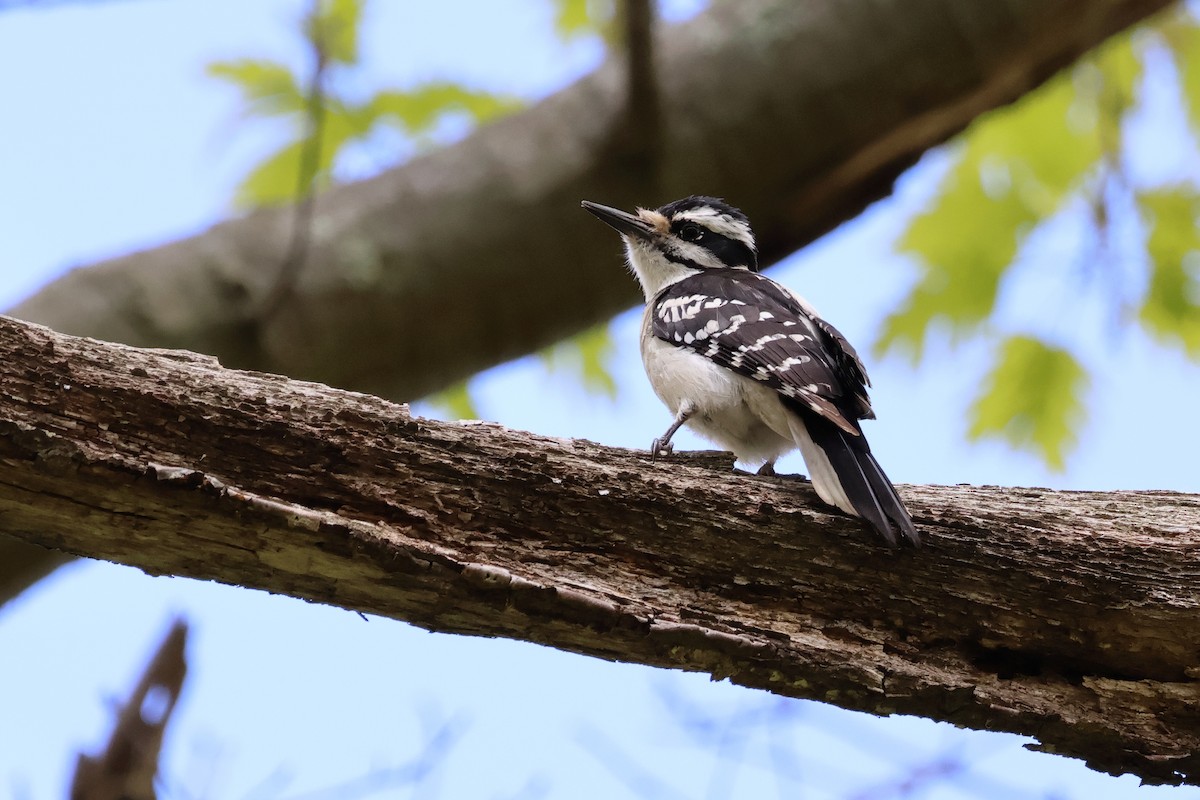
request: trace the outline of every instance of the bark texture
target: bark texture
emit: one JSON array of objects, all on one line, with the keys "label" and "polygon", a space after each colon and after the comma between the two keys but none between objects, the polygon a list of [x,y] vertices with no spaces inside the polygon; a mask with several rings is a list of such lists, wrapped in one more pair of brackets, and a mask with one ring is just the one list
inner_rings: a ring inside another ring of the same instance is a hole
[{"label": "bark texture", "polygon": [[1200,782],[1200,591],[1200,497],[1166,492],[1066,492],[990,487],[900,487],[928,544],[923,550],[885,551],[859,522],[829,510],[803,480],[734,474],[722,456],[651,464],[643,453],[507,430],[494,424],[447,424],[411,417],[405,405],[265,374],[224,370],[210,357],[175,351],[146,351],[66,336],[0,317],[0,518],[5,532],[36,544],[135,566],[149,572],[218,580],[402,619],[431,630],[516,638],[609,659],[699,671],[784,695],[817,699],[878,714],[905,713],[1034,736],[1042,749],[1086,759],[1092,767],[1157,783]]},{"label": "bark texture", "polygon": [[[926,150],[961,130],[979,114],[1014,100],[1117,31],[1171,4],[1168,0],[740,0],[719,3],[687,24],[665,30],[656,47],[631,33],[630,53],[526,111],[480,130],[467,140],[360,183],[338,187],[317,198],[305,265],[278,312],[265,315],[293,231],[291,210],[262,212],[218,225],[202,235],[76,271],[16,308],[15,315],[67,332],[143,346],[178,347],[218,355],[226,364],[290,375],[403,400],[422,396],[497,363],[532,352],[606,319],[636,301],[636,286],[619,266],[620,248],[610,232],[578,209],[582,198],[620,206],[655,205],[693,193],[721,194],[748,212],[756,227],[765,264],[787,255],[890,191],[894,178]],[[654,81],[644,92],[632,91],[623,71],[628,63],[639,85]]]},{"label": "bark texture", "polygon": [[[632,2],[626,55],[543,102],[466,140],[369,180],[335,189],[315,199],[308,244],[294,285],[280,287],[275,280],[294,240],[291,210],[264,211],[218,225],[198,236],[74,271],[16,308],[13,314],[67,332],[143,346],[178,347],[218,355],[226,364],[302,377],[402,400],[423,396],[490,366],[534,351],[604,320],[636,300],[636,285],[617,264],[621,252],[610,232],[578,209],[580,198],[623,206],[654,205],[692,193],[722,194],[748,211],[758,230],[764,264],[785,256],[889,192],[895,178],[924,151],[954,135],[979,114],[1015,100],[1108,36],[1171,4],[1170,0],[806,0],[721,1],[691,23],[667,30],[654,48]],[[61,562],[17,543],[0,540],[0,604]]]}]

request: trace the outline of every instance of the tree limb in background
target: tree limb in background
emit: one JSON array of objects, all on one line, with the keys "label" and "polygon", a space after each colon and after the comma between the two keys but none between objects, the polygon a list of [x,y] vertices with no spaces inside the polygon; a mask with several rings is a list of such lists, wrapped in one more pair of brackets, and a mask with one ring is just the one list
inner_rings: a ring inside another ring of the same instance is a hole
[{"label": "tree limb in background", "polygon": [[187,670],[185,650],[188,629],[185,621],[178,618],[146,667],[128,701],[118,709],[113,730],[104,751],[95,757],[80,753],[71,787],[71,800],[154,800],[157,796],[155,782],[163,736],[180,694]]},{"label": "tree limb in background", "polygon": [[629,159],[639,163],[638,169],[644,173],[651,194],[658,195],[658,171],[663,159],[662,102],[659,91],[660,78],[655,62],[655,41],[657,29],[653,0],[621,0],[622,41],[626,88],[626,116],[621,136],[620,147],[624,149]]},{"label": "tree limb in background", "polygon": [[1136,774],[1151,783],[1200,782],[1200,641],[1197,551],[1200,546],[1200,497],[1167,492],[1057,492],[1040,489],[903,486],[902,493],[929,544],[919,552],[881,549],[859,521],[822,506],[806,482],[748,476],[687,463],[651,464],[644,453],[508,430],[497,425],[442,423],[412,417],[404,405],[280,377],[224,370],[211,358],[177,351],[146,351],[66,336],[0,317],[0,515],[8,533],[41,545],[136,566],[148,572],[218,580],[402,619],[431,630],[519,639],[613,660],[700,671],[786,696],[811,698],[876,714],[909,713],[971,727],[1036,736],[1041,749],[1086,759],[1095,769]]},{"label": "tree limb in background", "polygon": [[1112,34],[1170,4],[1167,0],[1011,0],[929,0],[868,3],[747,0],[718,4],[688,23],[664,31],[654,47],[662,135],[657,168],[649,175],[618,141],[629,99],[623,64],[614,62],[528,110],[491,124],[456,145],[425,155],[372,179],[331,189],[316,198],[310,264],[286,304],[267,324],[258,316],[292,229],[290,210],[265,210],[214,227],[204,234],[72,273],[17,307],[15,314],[67,331],[140,345],[184,347],[218,355],[229,364],[303,377],[401,399],[420,397],[498,363],[536,350],[612,316],[635,301],[635,288],[613,263],[614,244],[578,210],[579,198],[592,197],[626,208],[702,191],[735,199],[756,223],[765,264],[781,258],[889,192],[894,178],[924,151],[958,132],[980,113],[1015,99]]}]

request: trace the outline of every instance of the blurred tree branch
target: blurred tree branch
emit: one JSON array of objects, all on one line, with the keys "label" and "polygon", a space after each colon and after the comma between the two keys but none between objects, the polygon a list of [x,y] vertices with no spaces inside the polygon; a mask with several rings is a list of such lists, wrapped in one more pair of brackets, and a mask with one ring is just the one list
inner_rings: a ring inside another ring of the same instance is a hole
[{"label": "blurred tree branch", "polygon": [[[1117,31],[1170,4],[1167,0],[1011,0],[912,0],[865,4],[835,0],[799,4],[783,0],[720,2],[691,22],[667,30],[650,50],[648,7],[630,0],[627,11],[630,52],[534,107],[485,127],[466,140],[359,183],[336,187],[316,196],[307,268],[277,313],[261,314],[292,232],[293,213],[286,209],[263,210],[216,226],[204,234],[73,272],[17,307],[13,313],[60,330],[138,345],[182,347],[219,356],[231,365],[293,375],[400,399],[420,397],[500,362],[535,351],[604,320],[636,301],[635,286],[612,262],[614,242],[578,211],[578,199],[588,196],[618,205],[650,204],[699,191],[731,197],[754,219],[765,263],[780,259],[887,193],[896,176],[926,150],[960,131],[978,114],[1014,100]],[[628,142],[630,113],[650,115],[654,169],[646,169],[644,142]],[[639,75],[652,53],[656,86]],[[646,90],[629,97],[631,79]]]},{"label": "blurred tree branch", "polygon": [[648,194],[655,196],[659,195],[657,171],[662,161],[662,103],[659,93],[658,72],[655,67],[655,10],[652,0],[622,0],[621,9],[626,90],[626,118],[619,146],[630,160],[640,160]]},{"label": "blurred tree branch", "polygon": [[782,695],[812,698],[877,714],[910,713],[972,727],[1034,735],[1042,749],[1086,759],[1095,769],[1134,773],[1152,783],[1200,782],[1200,639],[1195,552],[1200,546],[1200,497],[1166,492],[1058,492],[1036,489],[904,487],[903,494],[929,543],[921,552],[880,549],[857,520],[829,511],[800,480],[756,478],[689,462],[650,464],[643,453],[507,430],[498,425],[440,423],[412,417],[404,405],[280,377],[222,369],[213,358],[180,351],[147,351],[66,336],[0,317],[0,516],[7,532],[32,543],[136,566],[149,572],[219,580],[402,619],[431,630],[521,639],[610,659],[700,671]]},{"label": "blurred tree branch", "polygon": [[104,751],[95,757],[80,753],[71,787],[71,800],[155,800],[158,796],[155,786],[163,737],[180,694],[187,671],[186,646],[188,628],[185,620],[177,619],[147,665],[128,701],[117,709],[113,730]]}]

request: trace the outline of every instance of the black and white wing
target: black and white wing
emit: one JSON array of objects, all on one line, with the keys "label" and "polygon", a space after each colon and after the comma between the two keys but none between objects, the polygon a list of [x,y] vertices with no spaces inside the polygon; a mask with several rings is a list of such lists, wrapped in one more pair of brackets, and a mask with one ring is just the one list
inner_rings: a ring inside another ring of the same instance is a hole
[{"label": "black and white wing", "polygon": [[777,390],[784,404],[798,415],[804,433],[796,438],[821,498],[868,521],[891,545],[897,544],[897,531],[915,545],[920,539],[907,510],[870,450],[857,420],[874,417],[867,394],[868,378],[857,353],[837,329],[817,316],[801,299],[767,277],[741,269],[709,269],[671,284],[655,298],[652,334],[661,340],[693,351],[734,372]]},{"label": "black and white wing", "polygon": [[771,279],[744,269],[706,270],[670,285],[656,298],[652,328],[654,336],[679,347],[688,348],[737,373],[760,382],[832,422],[851,435],[859,435],[858,419],[874,417],[867,395],[868,378],[855,350],[835,328],[815,315],[807,305]]}]

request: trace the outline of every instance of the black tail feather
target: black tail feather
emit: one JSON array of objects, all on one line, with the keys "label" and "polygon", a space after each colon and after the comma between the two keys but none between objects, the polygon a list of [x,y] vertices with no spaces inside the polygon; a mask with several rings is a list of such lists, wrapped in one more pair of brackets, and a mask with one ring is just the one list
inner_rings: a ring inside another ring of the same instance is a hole
[{"label": "black tail feather", "polygon": [[890,481],[867,446],[865,440],[860,435],[859,439],[863,442],[865,459],[870,465],[864,465],[864,469],[880,504],[889,518],[899,529],[902,535],[914,546],[920,546],[921,541],[910,514]]},{"label": "black tail feather", "polygon": [[849,434],[822,417],[810,413],[803,416],[805,425],[813,441],[826,455],[847,497],[857,513],[866,521],[893,547],[898,546],[897,531],[912,545],[919,546],[920,538],[911,518],[890,481],[872,454],[864,436]]},{"label": "black tail feather", "polygon": [[820,436],[815,433],[812,425],[807,426],[815,444],[824,451],[847,497],[857,513],[865,520],[893,547],[898,545],[897,539],[878,498],[876,489],[871,479],[872,470],[863,468],[859,453],[846,440],[855,438],[831,424],[827,436]]}]

